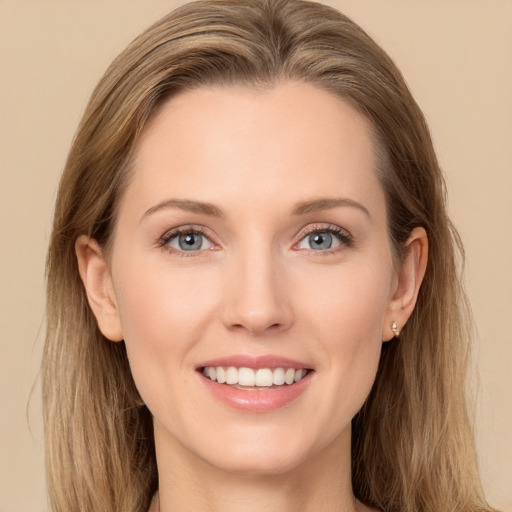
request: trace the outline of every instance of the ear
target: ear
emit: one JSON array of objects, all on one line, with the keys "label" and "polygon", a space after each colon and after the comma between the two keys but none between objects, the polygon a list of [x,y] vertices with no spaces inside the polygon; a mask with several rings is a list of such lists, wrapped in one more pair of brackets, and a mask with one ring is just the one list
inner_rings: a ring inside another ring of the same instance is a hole
[{"label": "ear", "polygon": [[[425,274],[428,258],[428,239],[425,229],[421,227],[417,227],[412,231],[410,236],[406,243],[406,255],[397,275],[397,281],[395,290],[388,306],[385,323],[383,327],[383,341],[388,341],[397,336],[409,318],[415,307],[420,287]],[[396,323],[396,330],[393,332],[393,323]]]},{"label": "ear", "polygon": [[77,240],[75,244],[75,249],[79,268],[79,272],[85,289],[89,304],[96,318],[100,330],[105,337],[112,341],[121,341],[123,337],[116,299],[110,271],[99,244],[92,238],[82,235]]}]

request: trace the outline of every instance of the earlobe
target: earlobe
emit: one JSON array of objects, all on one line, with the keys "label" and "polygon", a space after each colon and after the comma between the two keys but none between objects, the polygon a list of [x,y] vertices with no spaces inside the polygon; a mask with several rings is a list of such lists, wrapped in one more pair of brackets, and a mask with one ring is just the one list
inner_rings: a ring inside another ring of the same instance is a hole
[{"label": "earlobe", "polygon": [[86,293],[89,304],[96,318],[100,330],[105,337],[112,341],[121,341],[123,338],[119,314],[110,271],[99,244],[92,238],[82,235],[77,240],[75,244],[75,250],[78,262],[79,271]]},{"label": "earlobe", "polygon": [[397,334],[403,327],[412,313],[415,307],[420,287],[424,277],[427,265],[428,257],[428,240],[426,232],[423,227],[417,227],[412,231],[410,236],[406,243],[406,255],[404,260],[398,273],[397,285],[388,307],[385,324],[383,328],[383,340],[387,341],[398,335]]}]

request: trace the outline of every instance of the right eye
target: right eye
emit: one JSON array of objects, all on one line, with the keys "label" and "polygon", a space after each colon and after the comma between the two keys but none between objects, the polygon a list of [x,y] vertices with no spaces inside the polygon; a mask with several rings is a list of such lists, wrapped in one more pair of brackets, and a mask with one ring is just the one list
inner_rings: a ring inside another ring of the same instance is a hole
[{"label": "right eye", "polygon": [[188,252],[190,253],[207,250],[214,248],[214,244],[202,233],[196,230],[186,229],[188,230],[181,230],[168,233],[162,241],[162,246],[170,248],[174,251],[181,252]]}]

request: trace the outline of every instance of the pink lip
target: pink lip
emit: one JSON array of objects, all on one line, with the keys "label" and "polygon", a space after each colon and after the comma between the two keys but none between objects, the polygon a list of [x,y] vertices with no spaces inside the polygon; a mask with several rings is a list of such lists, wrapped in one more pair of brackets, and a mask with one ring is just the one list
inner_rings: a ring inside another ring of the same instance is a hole
[{"label": "pink lip", "polygon": [[227,367],[232,366],[237,368],[244,367],[256,369],[261,368],[280,368],[309,369],[308,365],[302,362],[273,355],[260,356],[235,355],[219,358],[206,361],[197,366],[197,375],[210,393],[218,400],[230,408],[245,412],[259,413],[268,412],[281,408],[298,398],[307,388],[312,380],[314,372],[310,371],[302,380],[290,385],[284,385],[274,388],[240,389],[213,381],[203,375],[200,370],[208,366],[213,367],[220,366]]},{"label": "pink lip", "polygon": [[246,412],[258,413],[269,412],[280,408],[288,404],[299,397],[307,388],[311,381],[313,372],[309,372],[303,379],[296,383],[289,385],[283,385],[278,388],[246,390],[238,389],[228,385],[216,383],[198,372],[198,376],[211,394],[223,403],[231,408]]},{"label": "pink lip", "polygon": [[307,368],[305,369],[312,368],[306,363],[275,355],[252,356],[239,354],[217,358],[200,363],[196,368],[198,369],[203,368],[208,366],[213,367],[220,366],[227,367],[232,366],[237,368],[244,367],[255,369],[262,368],[268,368],[272,369],[279,368],[292,368],[296,369]]}]

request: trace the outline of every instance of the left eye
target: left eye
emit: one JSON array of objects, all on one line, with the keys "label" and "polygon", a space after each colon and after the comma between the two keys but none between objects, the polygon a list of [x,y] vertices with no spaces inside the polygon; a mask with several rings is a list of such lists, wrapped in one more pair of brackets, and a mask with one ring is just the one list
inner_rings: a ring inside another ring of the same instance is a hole
[{"label": "left eye", "polygon": [[299,243],[297,247],[301,249],[305,249],[321,251],[332,249],[336,248],[341,245],[340,237],[336,234],[329,231],[325,230],[323,231],[317,231],[309,234],[302,239]]},{"label": "left eye", "polygon": [[174,249],[188,252],[193,251],[197,251],[210,249],[214,246],[207,237],[200,233],[191,231],[191,232],[182,233],[171,236],[165,244]]}]

